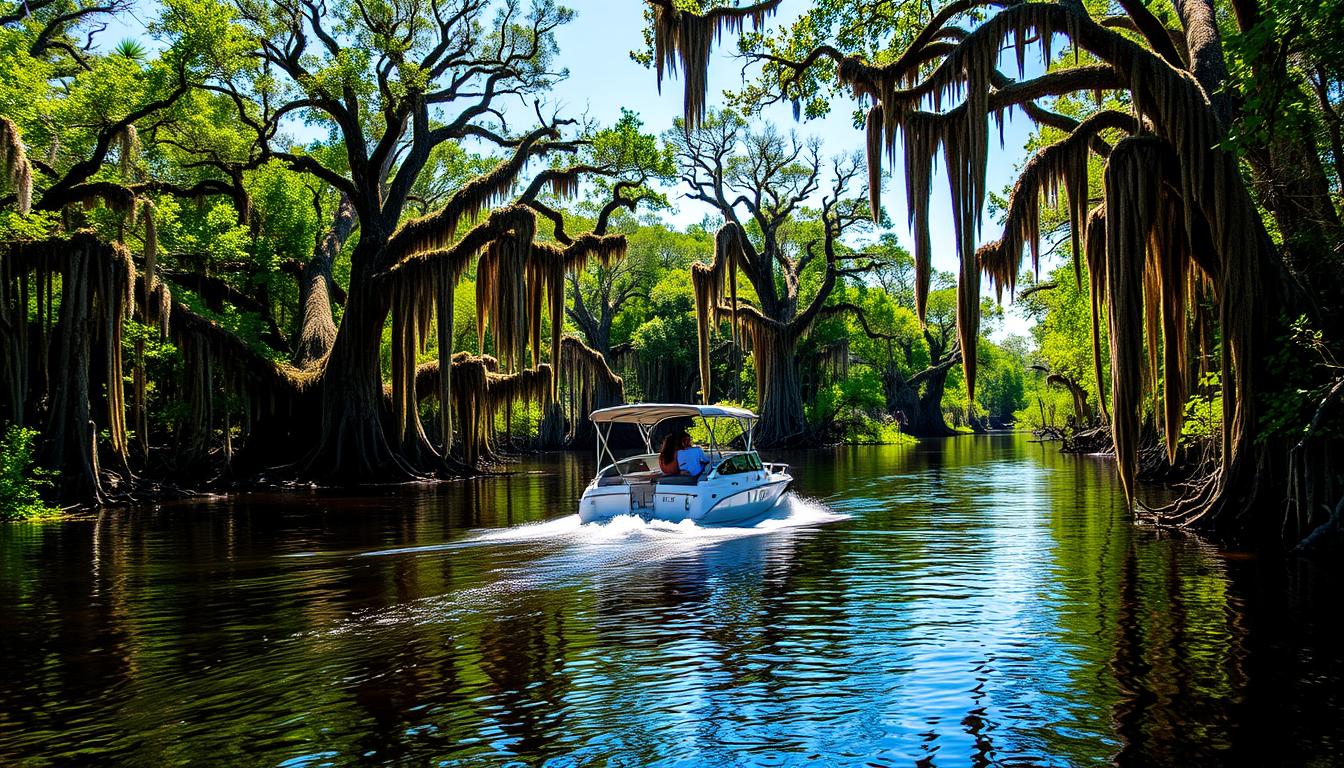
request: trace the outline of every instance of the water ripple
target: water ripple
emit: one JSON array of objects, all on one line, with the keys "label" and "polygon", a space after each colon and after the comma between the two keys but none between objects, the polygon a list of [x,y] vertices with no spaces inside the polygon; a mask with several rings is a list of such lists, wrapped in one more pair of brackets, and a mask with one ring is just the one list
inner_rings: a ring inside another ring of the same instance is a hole
[{"label": "water ripple", "polygon": [[756,526],[710,529],[625,518],[584,526],[572,512],[586,473],[573,457],[540,460],[544,471],[362,498],[257,495],[41,527],[0,529],[4,610],[0,614],[0,764],[283,765],[397,764],[570,766],[987,765],[1219,765],[1262,754],[1261,763],[1330,764],[1344,737],[1344,662],[1328,615],[1340,576],[1325,569],[1278,582],[1272,567],[1227,559],[1200,542],[1130,526],[1107,463],[1058,455],[1016,438],[966,438],[907,447],[842,449],[790,457],[805,493]]}]

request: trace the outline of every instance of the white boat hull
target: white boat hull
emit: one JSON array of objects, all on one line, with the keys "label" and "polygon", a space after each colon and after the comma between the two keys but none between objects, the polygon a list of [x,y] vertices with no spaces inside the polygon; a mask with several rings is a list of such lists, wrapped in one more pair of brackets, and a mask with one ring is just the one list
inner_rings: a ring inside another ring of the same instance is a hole
[{"label": "white boat hull", "polygon": [[699,517],[692,518],[700,525],[732,525],[754,520],[763,516],[776,507],[792,482],[792,478],[787,475],[755,487],[738,491],[720,499],[713,500],[701,513]]},{"label": "white boat hull", "polygon": [[732,525],[753,521],[764,516],[779,504],[792,481],[792,477],[784,472],[757,472],[708,479],[692,485],[651,482],[644,484],[638,482],[603,485],[596,480],[586,489],[580,501],[579,514],[583,523],[604,521],[619,515],[628,514],[675,523],[690,520],[700,525],[715,526]]}]

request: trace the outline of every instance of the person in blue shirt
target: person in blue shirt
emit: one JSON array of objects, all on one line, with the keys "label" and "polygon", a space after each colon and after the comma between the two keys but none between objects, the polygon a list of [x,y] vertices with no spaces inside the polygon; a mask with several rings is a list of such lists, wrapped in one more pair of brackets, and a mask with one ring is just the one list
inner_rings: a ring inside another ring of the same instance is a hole
[{"label": "person in blue shirt", "polygon": [[689,434],[683,433],[681,440],[682,447],[677,453],[677,462],[682,473],[695,477],[699,476],[710,463],[709,458],[702,449],[694,444]]}]

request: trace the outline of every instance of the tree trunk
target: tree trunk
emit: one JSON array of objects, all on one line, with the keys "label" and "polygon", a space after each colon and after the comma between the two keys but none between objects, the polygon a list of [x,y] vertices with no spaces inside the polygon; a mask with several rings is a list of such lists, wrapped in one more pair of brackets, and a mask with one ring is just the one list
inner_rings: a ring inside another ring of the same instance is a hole
[{"label": "tree trunk", "polygon": [[[411,467],[399,457],[383,426],[388,420],[380,357],[383,329],[390,310],[390,300],[386,292],[371,286],[366,268],[353,274],[341,323],[323,369],[321,380],[321,416],[316,449],[304,464],[301,474],[307,477],[340,485],[408,480],[417,476]],[[360,250],[368,249],[367,253],[356,255],[355,264],[371,264],[378,247],[372,242],[361,242]]]},{"label": "tree trunk", "polygon": [[892,364],[884,376],[884,386],[887,408],[897,419],[903,422],[903,432],[916,437],[938,437],[956,434],[945,422],[942,408],[942,400],[950,365],[938,365],[913,378],[914,385]]},{"label": "tree trunk", "polygon": [[1052,374],[1047,377],[1047,385],[1058,385],[1064,387],[1071,395],[1073,402],[1073,410],[1078,429],[1083,429],[1093,425],[1095,420],[1092,410],[1088,403],[1088,393],[1076,380],[1061,374]]},{"label": "tree trunk", "polygon": [[535,447],[541,450],[552,450],[565,448],[568,425],[560,401],[555,401],[546,405],[539,427],[535,443]]},{"label": "tree trunk", "polygon": [[916,422],[922,427],[919,436],[937,436],[956,434],[945,422],[942,405],[946,382],[951,367],[932,372],[925,381],[923,390],[919,396]]},{"label": "tree trunk", "polygon": [[[1276,130],[1265,150],[1248,153],[1257,197],[1271,213],[1282,237],[1284,254],[1289,267],[1318,300],[1326,296],[1327,303],[1337,301],[1341,291],[1341,275],[1344,265],[1335,246],[1341,239],[1340,221],[1331,201],[1328,181],[1324,169],[1309,132],[1294,128]],[[1338,320],[1333,311],[1338,307],[1326,305],[1320,308],[1322,316],[1329,320]]]},{"label": "tree trunk", "polygon": [[1205,92],[1219,121],[1225,130],[1230,126],[1232,112],[1230,95],[1223,88],[1228,76],[1213,0],[1179,0],[1174,5],[1183,26],[1190,59],[1190,70]]},{"label": "tree trunk", "polygon": [[331,308],[331,297],[333,285],[332,268],[335,259],[356,225],[355,210],[348,197],[342,196],[331,228],[318,245],[312,257],[304,267],[299,278],[300,329],[295,344],[294,364],[301,368],[307,368],[318,362],[330,352],[337,333]]},{"label": "tree trunk", "polygon": [[767,448],[801,444],[807,440],[800,380],[797,368],[797,337],[787,331],[777,331],[767,326],[753,334],[752,353],[755,357],[757,374],[757,396],[760,419],[757,429],[756,442],[759,446]]},{"label": "tree trunk", "polygon": [[38,455],[38,463],[60,473],[57,495],[61,502],[71,504],[100,503],[103,499],[89,396],[90,387],[91,343],[93,328],[91,309],[92,256],[87,247],[72,243],[63,277],[61,305],[51,350],[51,370],[52,376],[43,443]]}]

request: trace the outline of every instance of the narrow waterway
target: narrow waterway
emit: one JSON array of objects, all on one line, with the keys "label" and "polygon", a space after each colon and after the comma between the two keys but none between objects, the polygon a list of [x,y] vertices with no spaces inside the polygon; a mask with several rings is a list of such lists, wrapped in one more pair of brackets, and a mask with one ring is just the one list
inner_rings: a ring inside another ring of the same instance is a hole
[{"label": "narrow waterway", "polygon": [[1315,563],[1262,561],[1130,523],[1109,464],[1009,435],[792,454],[797,494],[779,516],[751,529],[707,530],[620,518],[607,525],[580,526],[572,512],[591,470],[589,454],[523,460],[512,475],[352,498],[320,494],[261,494],[116,511],[59,523],[0,526],[0,765],[615,765],[862,765],[866,766],[1093,765],[1337,765],[1344,754],[1344,646],[1339,629],[1341,574]]}]

